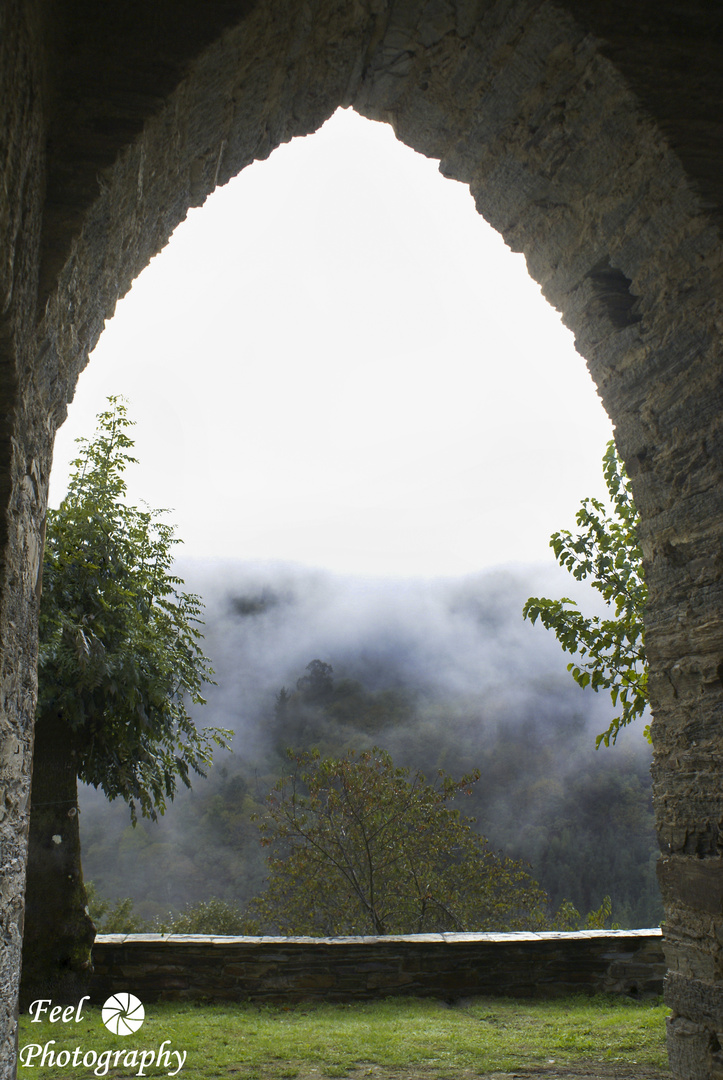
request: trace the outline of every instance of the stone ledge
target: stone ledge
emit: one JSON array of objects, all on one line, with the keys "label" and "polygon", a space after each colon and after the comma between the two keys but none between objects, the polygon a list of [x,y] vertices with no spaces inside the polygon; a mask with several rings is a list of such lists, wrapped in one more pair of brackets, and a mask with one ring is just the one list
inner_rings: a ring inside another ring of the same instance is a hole
[{"label": "stone ledge", "polygon": [[402,943],[406,942],[427,943],[467,944],[474,943],[508,943],[512,942],[598,940],[602,938],[614,940],[648,938],[655,940],[662,939],[662,930],[657,928],[626,930],[592,930],[572,932],[555,931],[543,932],[483,932],[477,933],[461,932],[409,935],[382,935],[326,937],[261,935],[257,936],[185,934],[99,934],[96,938],[96,945],[143,945],[148,943],[228,945],[235,944],[252,945],[272,944],[333,945],[340,946]]}]

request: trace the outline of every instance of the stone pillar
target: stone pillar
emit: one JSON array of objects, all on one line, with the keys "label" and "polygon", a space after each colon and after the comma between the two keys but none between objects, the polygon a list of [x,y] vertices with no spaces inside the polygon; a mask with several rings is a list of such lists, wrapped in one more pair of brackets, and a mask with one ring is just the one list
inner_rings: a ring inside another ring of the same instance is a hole
[{"label": "stone pillar", "polygon": [[8,0],[0,6],[0,104],[2,129],[0,171],[3,195],[0,207],[0,497],[0,931],[0,1077],[15,1076],[16,1016],[20,961],[33,721],[35,708],[38,601],[51,440],[47,420],[37,402],[37,394],[30,375],[32,361],[44,177],[45,128],[42,114],[44,71],[42,22],[39,4]]},{"label": "stone pillar", "polygon": [[[723,571],[720,532],[723,515],[723,477],[719,419],[710,416],[712,403],[721,397],[707,378],[698,384],[699,365],[689,356],[687,366],[691,392],[698,382],[695,406],[683,412],[673,430],[678,437],[671,463],[672,479],[680,494],[651,544],[659,596],[667,602],[650,609],[651,698],[655,717],[653,781],[661,853],[658,875],[665,906],[665,952],[669,968],[664,995],[673,1012],[668,1024],[668,1046],[672,1074],[682,1080],[719,1080],[723,1075],[723,878],[723,724],[723,627]],[[702,316],[699,330],[702,338],[709,337],[712,358],[721,352],[715,329]]]},{"label": "stone pillar", "polygon": [[[666,908],[667,998],[674,1011],[669,1028],[670,1065],[679,1080],[721,1080],[723,1073],[723,874],[722,720],[723,716],[723,435],[721,431],[720,321],[723,251],[711,212],[671,146],[596,38],[556,4],[525,0],[515,5],[491,2],[450,8],[421,4],[395,8],[378,49],[371,58],[355,104],[366,116],[391,122],[401,140],[440,161],[443,173],[469,184],[481,214],[500,231],[511,248],[525,253],[530,272],[574,333],[611,418],[643,521],[642,543],[650,595],[646,624],[655,751],[654,792],[661,852],[660,879]],[[566,422],[563,416],[540,416],[540,424]],[[480,349],[480,363],[496,363]]]}]

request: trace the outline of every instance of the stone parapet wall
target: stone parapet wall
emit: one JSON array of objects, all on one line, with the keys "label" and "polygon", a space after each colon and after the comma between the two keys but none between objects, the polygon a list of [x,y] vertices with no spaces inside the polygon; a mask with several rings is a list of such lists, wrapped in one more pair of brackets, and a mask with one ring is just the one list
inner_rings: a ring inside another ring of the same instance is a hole
[{"label": "stone parapet wall", "polygon": [[572,933],[464,933],[348,938],[218,937],[199,935],[99,935],[94,948],[93,1002],[101,1003],[113,991],[135,992],[143,1001],[190,999],[290,1001],[318,998],[329,1000],[358,1000],[395,995],[432,996],[453,999],[477,995],[528,997],[552,997],[572,993],[615,993],[645,996],[661,994],[665,969],[661,930],[591,931]]}]

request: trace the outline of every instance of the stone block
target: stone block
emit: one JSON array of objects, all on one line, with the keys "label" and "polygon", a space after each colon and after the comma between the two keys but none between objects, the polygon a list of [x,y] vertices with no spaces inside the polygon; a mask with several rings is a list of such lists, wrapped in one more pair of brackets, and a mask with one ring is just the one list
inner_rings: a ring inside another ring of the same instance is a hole
[{"label": "stone block", "polygon": [[723,1032],[723,984],[714,982],[706,982],[698,979],[686,978],[675,972],[669,972],[666,976],[664,984],[664,996],[666,1002],[677,1015],[712,1030]]},{"label": "stone block", "polygon": [[723,857],[703,858],[672,856],[659,859],[657,869],[661,893],[666,904],[676,903],[685,905],[694,911],[714,915],[723,915]]}]

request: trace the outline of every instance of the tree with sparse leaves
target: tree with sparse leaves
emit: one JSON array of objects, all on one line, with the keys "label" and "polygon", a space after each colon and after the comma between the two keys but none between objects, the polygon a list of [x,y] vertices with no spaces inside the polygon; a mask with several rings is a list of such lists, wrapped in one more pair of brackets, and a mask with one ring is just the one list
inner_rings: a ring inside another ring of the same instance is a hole
[{"label": "tree with sparse leaves", "polygon": [[266,815],[261,818],[262,843],[270,848],[268,887],[248,908],[251,932],[316,935],[418,933],[444,931],[535,929],[547,926],[547,895],[532,878],[526,865],[493,851],[472,823],[449,804],[478,780],[478,772],[455,780],[440,771],[435,783],[428,783],[421,773],[395,767],[389,754],[377,747],[360,753],[351,750],[340,758],[322,758],[317,752],[289,753],[292,770],[278,781],[268,798]]},{"label": "tree with sparse leaves", "polygon": [[576,657],[567,667],[579,686],[608,690],[614,705],[619,706],[620,712],[597,738],[596,745],[614,743],[621,727],[629,724],[643,714],[648,703],[647,676],[643,615],[647,595],[642,566],[642,554],[637,537],[639,518],[633,501],[630,483],[613,441],[609,441],[603,459],[603,472],[612,510],[612,515],[598,499],[584,499],[575,518],[581,531],[575,537],[567,529],[553,534],[550,543],[558,562],[578,580],[588,580],[603,597],[611,610],[609,617],[584,616],[574,601],[566,597],[559,600],[531,597],[524,604],[523,616],[534,623],[538,620],[555,634],[563,649]]},{"label": "tree with sparse leaves", "polygon": [[189,787],[191,771],[203,776],[212,759],[213,745],[224,745],[228,733],[213,728],[197,729],[189,709],[203,704],[202,688],[214,674],[201,648],[202,603],[198,596],[183,591],[183,581],[172,573],[175,533],[158,512],[127,505],[124,472],[134,460],[125,406],[118,398],[109,398],[109,409],[98,416],[98,430],[92,440],[80,439],[81,453],[74,463],[67,494],[59,509],[48,512],[41,607],[37,708],[31,806],[22,983],[23,1001],[39,996],[75,1000],[83,990],[90,972],[90,950],[94,937],[81,870],[77,779],[127,801],[134,823],[138,812],[153,819],[163,811],[180,783]]}]

